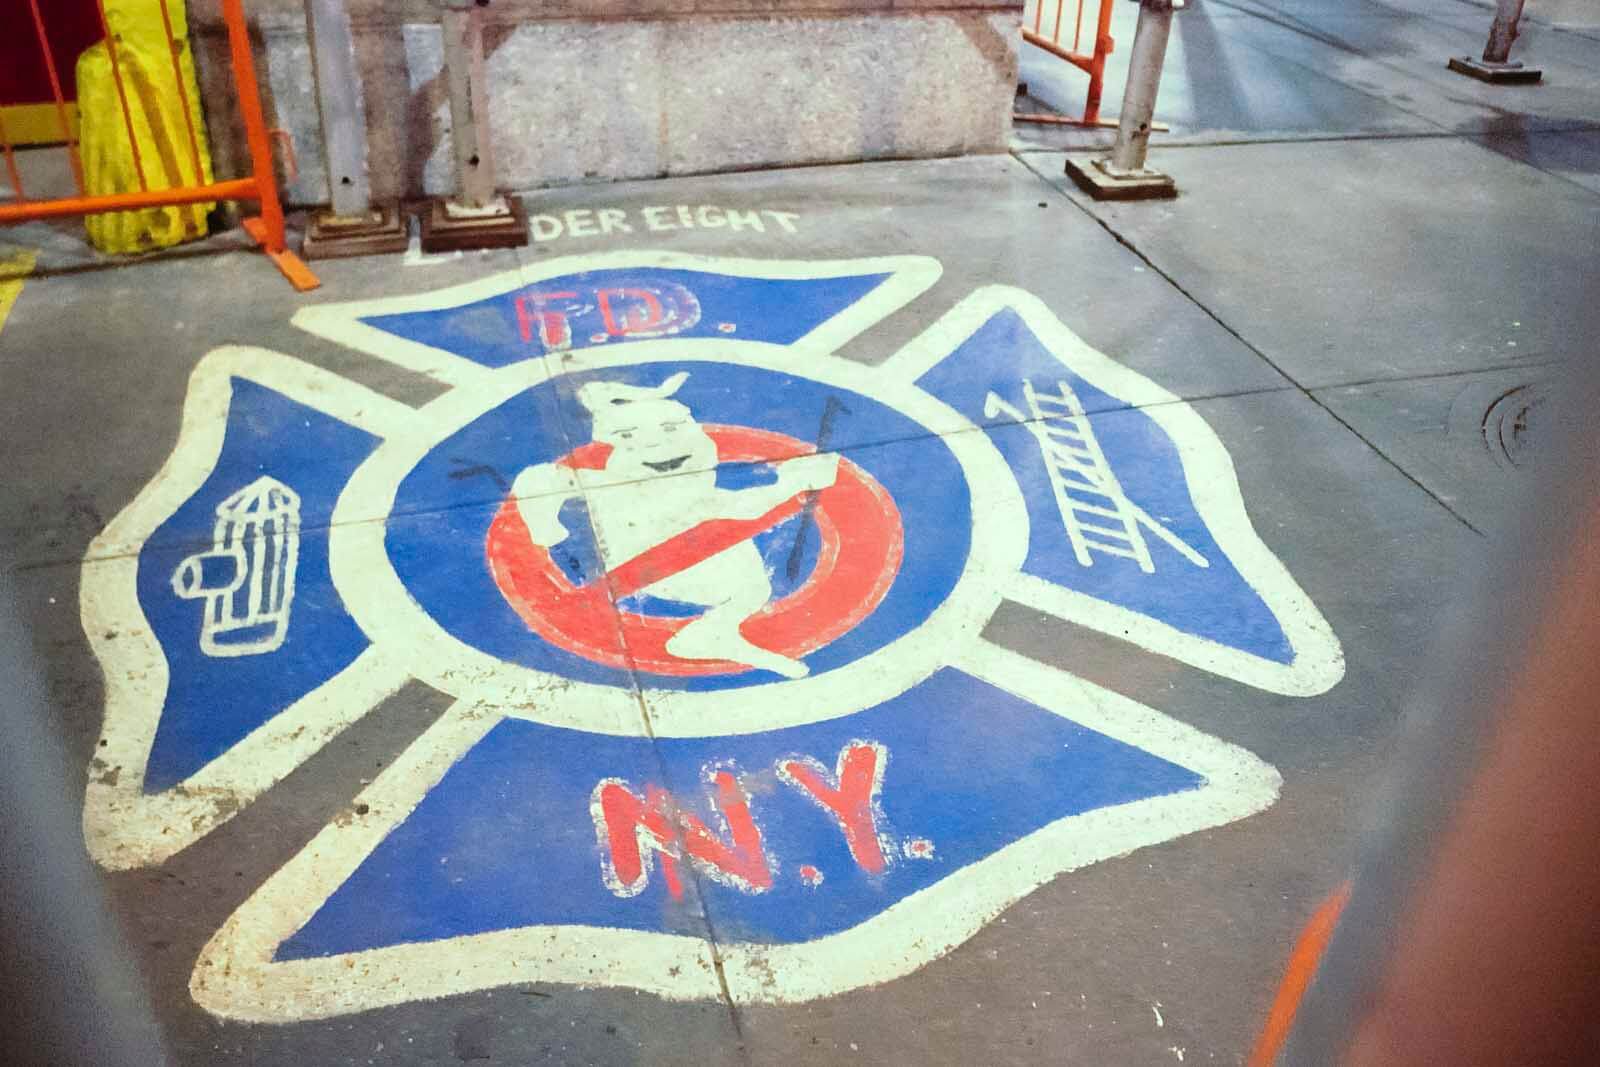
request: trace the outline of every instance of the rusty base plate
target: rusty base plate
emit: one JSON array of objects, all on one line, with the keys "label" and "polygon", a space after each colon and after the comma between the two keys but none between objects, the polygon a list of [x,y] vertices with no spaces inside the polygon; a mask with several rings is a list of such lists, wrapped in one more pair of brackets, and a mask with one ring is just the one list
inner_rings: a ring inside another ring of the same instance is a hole
[{"label": "rusty base plate", "polygon": [[395,203],[377,205],[365,216],[354,217],[338,216],[328,209],[312,214],[302,248],[302,254],[307,260],[361,256],[406,251],[409,239],[407,218]]},{"label": "rusty base plate", "polygon": [[1069,156],[1066,160],[1065,170],[1082,190],[1097,200],[1133,200],[1174,198],[1178,195],[1175,181],[1168,175],[1150,169],[1128,175],[1111,174],[1102,166],[1099,158]]},{"label": "rusty base plate", "polygon": [[1488,83],[1499,84],[1528,84],[1540,82],[1542,76],[1542,70],[1524,67],[1521,62],[1492,63],[1470,57],[1451,57],[1447,64],[1448,69]]},{"label": "rusty base plate", "polygon": [[421,248],[427,253],[447,251],[518,247],[527,244],[529,240],[526,213],[519,197],[505,196],[510,213],[486,217],[472,217],[450,216],[443,199],[433,199],[421,215]]}]

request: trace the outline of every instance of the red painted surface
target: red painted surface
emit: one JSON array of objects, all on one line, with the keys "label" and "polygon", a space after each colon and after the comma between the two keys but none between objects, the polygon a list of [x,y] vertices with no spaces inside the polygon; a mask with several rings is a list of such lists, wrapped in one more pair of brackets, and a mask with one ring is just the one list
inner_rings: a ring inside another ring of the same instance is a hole
[{"label": "red painted surface", "polygon": [[547,351],[569,348],[572,336],[571,318],[587,316],[592,321],[591,312],[598,310],[603,331],[591,334],[591,342],[602,343],[611,338],[665,336],[694,325],[699,319],[699,307],[691,292],[674,285],[664,292],[640,287],[608,287],[592,289],[555,291],[531,290],[516,297],[513,304],[520,339],[528,345],[538,340]]}]

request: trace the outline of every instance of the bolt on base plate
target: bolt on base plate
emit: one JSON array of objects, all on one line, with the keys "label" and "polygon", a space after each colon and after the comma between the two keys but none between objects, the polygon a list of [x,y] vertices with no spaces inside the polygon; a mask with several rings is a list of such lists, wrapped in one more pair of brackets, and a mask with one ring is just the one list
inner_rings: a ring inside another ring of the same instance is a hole
[{"label": "bolt on base plate", "polygon": [[529,240],[526,213],[520,198],[506,195],[497,199],[489,209],[474,210],[441,198],[433,199],[421,215],[421,247],[424,252],[435,252],[526,246]]},{"label": "bolt on base plate", "polygon": [[1447,64],[1448,69],[1488,83],[1501,84],[1528,84],[1540,82],[1543,70],[1524,67],[1520,61],[1493,63],[1470,57],[1451,57]]},{"label": "bolt on base plate", "polygon": [[410,241],[406,215],[393,203],[373,206],[367,213],[357,216],[338,216],[329,208],[312,213],[302,247],[302,255],[307,259],[319,259],[361,256],[405,251]]},{"label": "bolt on base plate", "polygon": [[1082,190],[1097,200],[1123,200],[1168,199],[1176,197],[1178,193],[1174,179],[1164,173],[1149,169],[1121,172],[1110,169],[1105,158],[1078,158],[1070,156],[1066,159],[1065,170]]}]

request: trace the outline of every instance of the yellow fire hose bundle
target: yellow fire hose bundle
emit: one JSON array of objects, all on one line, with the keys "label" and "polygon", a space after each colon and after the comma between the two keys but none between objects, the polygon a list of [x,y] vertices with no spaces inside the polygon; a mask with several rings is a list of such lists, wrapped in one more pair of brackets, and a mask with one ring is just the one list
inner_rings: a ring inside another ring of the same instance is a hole
[{"label": "yellow fire hose bundle", "polygon": [[[212,174],[183,0],[166,0],[174,39],[169,46],[158,0],[105,0],[105,13],[111,36],[86,50],[78,59],[76,73],[84,181],[89,196],[140,191],[139,165],[150,190],[210,183]],[[84,219],[90,241],[101,251],[123,253],[149,251],[206,235],[206,216],[213,204],[203,203],[89,215]],[[125,121],[111,62],[113,46],[129,113]],[[200,161],[197,174],[190,138],[191,123]],[[129,141],[129,125],[138,148],[138,166]],[[172,58],[175,54],[182,81],[181,93]],[[185,122],[185,98],[190,120]]]}]

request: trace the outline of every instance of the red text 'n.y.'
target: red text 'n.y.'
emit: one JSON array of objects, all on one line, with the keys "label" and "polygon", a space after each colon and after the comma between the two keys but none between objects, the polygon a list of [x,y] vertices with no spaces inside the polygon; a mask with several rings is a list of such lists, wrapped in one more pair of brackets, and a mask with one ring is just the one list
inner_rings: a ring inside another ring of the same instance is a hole
[{"label": "red text 'n.y.'", "polygon": [[779,761],[777,770],[781,779],[802,791],[829,814],[843,833],[852,858],[865,871],[876,874],[885,870],[887,862],[878,832],[877,801],[888,753],[880,743],[869,741],[852,741],[839,752],[834,773],[830,775],[820,762],[808,757],[795,757]]},{"label": "red text 'n.y.'", "polygon": [[660,856],[662,876],[673,899],[682,898],[683,888],[678,863],[687,858],[699,871],[714,880],[748,892],[761,892],[773,887],[773,877],[760,832],[750,812],[749,800],[732,771],[718,769],[710,776],[715,792],[712,805],[726,826],[726,840],[713,833],[700,818],[681,808],[667,791],[648,784],[642,797],[620,779],[606,779],[597,784],[591,798],[591,811],[604,857],[603,875],[608,888],[621,898],[638,894],[647,886],[655,857]]}]

